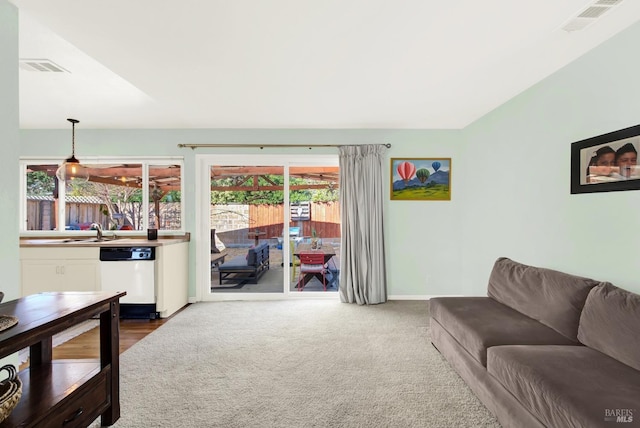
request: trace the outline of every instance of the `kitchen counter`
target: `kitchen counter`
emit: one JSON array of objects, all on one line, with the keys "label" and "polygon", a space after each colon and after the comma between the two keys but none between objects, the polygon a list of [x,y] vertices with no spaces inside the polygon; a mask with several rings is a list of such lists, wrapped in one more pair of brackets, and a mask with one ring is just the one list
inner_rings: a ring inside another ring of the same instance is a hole
[{"label": "kitchen counter", "polygon": [[[21,292],[23,296],[44,292],[79,291],[103,291],[103,264],[112,262],[100,260],[101,247],[155,247],[155,265],[154,270],[156,293],[156,312],[163,318],[168,317],[188,303],[188,283],[189,233],[177,236],[164,236],[156,240],[148,240],[145,235],[124,235],[114,240],[109,232],[102,241],[97,241],[96,235],[43,235],[35,237],[24,237],[20,238]],[[121,291],[126,291],[131,284],[124,280]]]},{"label": "kitchen counter", "polygon": [[158,247],[182,243],[190,241],[190,234],[188,233],[180,236],[174,236],[160,237],[156,240],[149,240],[145,237],[141,236],[124,236],[113,239],[110,235],[106,235],[100,241],[94,236],[78,236],[52,237],[22,237],[20,240],[20,247],[116,247],[141,246],[154,247]]}]

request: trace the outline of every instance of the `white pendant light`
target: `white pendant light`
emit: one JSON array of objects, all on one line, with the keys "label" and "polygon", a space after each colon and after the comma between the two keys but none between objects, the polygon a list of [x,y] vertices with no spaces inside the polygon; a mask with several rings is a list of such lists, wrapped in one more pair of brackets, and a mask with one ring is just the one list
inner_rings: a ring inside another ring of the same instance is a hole
[{"label": "white pendant light", "polygon": [[80,122],[78,120],[69,118],[68,121],[72,123],[72,155],[64,161],[56,171],[56,177],[61,181],[65,181],[70,180],[83,182],[88,180],[89,176],[87,168],[80,164],[79,160],[75,156],[75,124]]}]

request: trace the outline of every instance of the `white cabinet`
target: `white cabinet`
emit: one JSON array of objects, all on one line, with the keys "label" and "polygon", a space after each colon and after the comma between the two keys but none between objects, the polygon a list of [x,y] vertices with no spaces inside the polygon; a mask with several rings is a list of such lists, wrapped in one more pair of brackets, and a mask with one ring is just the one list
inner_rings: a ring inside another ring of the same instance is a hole
[{"label": "white cabinet", "polygon": [[100,283],[99,248],[90,247],[72,248],[48,247],[50,248],[37,247],[33,248],[20,248],[22,296],[25,296],[36,293],[48,291],[100,291]]},{"label": "white cabinet", "polygon": [[156,259],[157,273],[156,277],[157,295],[157,310],[162,318],[168,317],[184,306],[188,303],[188,242],[160,246],[156,250]]}]

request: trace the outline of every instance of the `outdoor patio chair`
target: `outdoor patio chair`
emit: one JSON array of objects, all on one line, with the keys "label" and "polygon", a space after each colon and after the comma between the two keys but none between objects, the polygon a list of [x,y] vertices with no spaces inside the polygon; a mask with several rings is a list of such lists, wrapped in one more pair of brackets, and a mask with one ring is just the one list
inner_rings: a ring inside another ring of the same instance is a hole
[{"label": "outdoor patio chair", "polygon": [[302,252],[299,254],[300,262],[300,267],[299,269],[300,273],[298,279],[298,291],[303,291],[305,284],[305,278],[307,274],[314,274],[314,276],[322,275],[323,288],[326,292],[326,280],[327,268],[324,261],[324,254],[321,252]]},{"label": "outdoor patio chair", "polygon": [[298,238],[300,234],[300,227],[289,227],[289,234],[290,238]]},{"label": "outdoor patio chair", "polygon": [[218,253],[220,253],[220,250],[217,248],[216,243],[216,229],[214,228],[212,229],[210,229],[210,240],[211,254]]},{"label": "outdoor patio chair", "polygon": [[300,259],[294,255],[296,243],[294,240],[290,240],[290,255],[291,277],[291,282],[293,282],[296,277],[296,267],[301,265],[300,264]]},{"label": "outdoor patio chair", "polygon": [[338,289],[339,287],[339,275],[340,271],[337,260],[336,256],[333,256],[329,261],[326,266],[330,277],[329,286]]},{"label": "outdoor patio chair", "polygon": [[[289,239],[291,240],[295,240],[296,243],[300,241],[303,238],[299,237],[301,227],[289,227]],[[281,237],[277,237],[278,242],[277,247],[278,249],[282,249],[282,243],[284,239],[284,228]]]}]

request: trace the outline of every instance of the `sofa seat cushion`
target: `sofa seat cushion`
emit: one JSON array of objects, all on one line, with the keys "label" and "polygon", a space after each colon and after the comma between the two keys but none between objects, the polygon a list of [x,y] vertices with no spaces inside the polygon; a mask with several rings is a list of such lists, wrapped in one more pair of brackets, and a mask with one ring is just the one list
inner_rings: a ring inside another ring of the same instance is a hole
[{"label": "sofa seat cushion", "polygon": [[430,299],[429,309],[431,318],[435,319],[465,349],[480,363],[485,367],[487,362],[487,348],[499,345],[523,344],[532,345],[543,344],[580,345],[576,342],[572,341],[550,328],[488,297],[440,297]]},{"label": "sofa seat cushion", "polygon": [[245,255],[240,255],[234,257],[218,267],[220,271],[245,271],[250,272],[255,270],[255,266],[249,266],[247,263],[247,259]]},{"label": "sofa seat cushion", "polygon": [[617,415],[631,416],[635,424],[639,415],[632,413],[639,410],[638,405],[640,398],[640,372],[612,358],[585,346],[533,346],[522,345],[493,347],[488,350],[487,371],[498,381],[530,412],[547,427],[595,427],[608,426],[607,422],[615,424]]},{"label": "sofa seat cushion", "polygon": [[578,328],[580,315],[588,294],[593,287],[599,284],[598,281],[545,268],[530,266],[502,257],[495,262],[489,279],[488,290],[488,296],[552,328],[572,340],[577,341]]},{"label": "sofa seat cushion", "polygon": [[580,319],[578,338],[582,343],[624,363],[640,371],[640,295],[621,289],[609,283],[605,283],[592,289],[588,297]]}]

